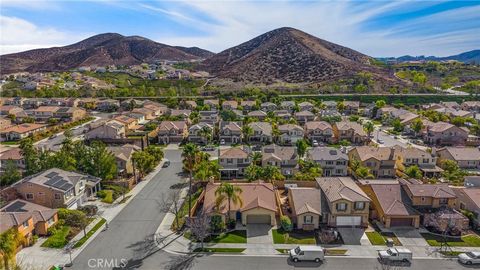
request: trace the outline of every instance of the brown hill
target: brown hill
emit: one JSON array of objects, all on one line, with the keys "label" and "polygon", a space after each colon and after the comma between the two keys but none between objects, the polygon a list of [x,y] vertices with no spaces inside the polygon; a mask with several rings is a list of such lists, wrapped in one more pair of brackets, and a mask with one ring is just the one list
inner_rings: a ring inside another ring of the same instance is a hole
[{"label": "brown hill", "polygon": [[376,77],[389,77],[386,72],[370,64],[370,57],[353,50],[318,38],[296,29],[284,27],[268,32],[244,43],[221,52],[205,60],[200,67],[221,78],[226,78],[241,82],[269,83],[282,82],[295,83],[318,82],[347,77],[362,71],[369,71]]},{"label": "brown hill", "polygon": [[1,73],[4,74],[23,71],[35,72],[44,71],[62,71],[82,66],[99,65],[99,66],[112,64],[129,65],[139,64],[145,62],[151,62],[155,60],[173,60],[180,61],[197,60],[205,58],[212,55],[213,53],[196,47],[190,48],[169,46],[138,36],[124,36],[114,33],[107,33],[94,36],[74,44],[62,47],[57,47],[42,49],[38,49],[17,53],[0,56]]}]

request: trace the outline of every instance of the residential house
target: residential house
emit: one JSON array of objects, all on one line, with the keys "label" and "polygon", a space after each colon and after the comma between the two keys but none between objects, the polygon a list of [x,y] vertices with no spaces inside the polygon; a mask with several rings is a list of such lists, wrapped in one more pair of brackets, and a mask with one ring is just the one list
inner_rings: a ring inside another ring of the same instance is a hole
[{"label": "residential house", "polygon": [[179,119],[189,121],[190,113],[191,115],[191,110],[187,109],[173,109],[171,110],[170,111],[170,117],[174,117],[175,119]]},{"label": "residential house", "polygon": [[257,120],[262,121],[266,119],[267,117],[267,113],[263,111],[259,110],[255,111],[251,111],[247,113],[248,118],[249,117],[259,119]]},{"label": "residential house", "polygon": [[418,119],[421,117],[417,114],[416,114],[404,109],[398,109],[396,110],[390,111],[389,116],[389,118],[394,119],[398,119],[402,125],[407,125],[411,124],[414,120]]},{"label": "residential house", "polygon": [[188,109],[193,110],[197,107],[197,103],[193,100],[188,100],[184,101],[184,108]]},{"label": "residential house", "polygon": [[277,109],[277,105],[275,103],[269,102],[265,102],[261,104],[260,107],[262,111],[269,112],[273,111]]},{"label": "residential house", "polygon": [[296,105],[294,101],[282,101],[280,104],[280,109],[285,110],[291,113],[294,112]]},{"label": "residential house", "polygon": [[127,115],[119,115],[115,117],[114,116],[113,120],[123,124],[124,125],[126,129],[130,130],[134,130],[133,129],[138,123],[137,119],[129,116]]},{"label": "residential house", "polygon": [[145,120],[151,120],[156,119],[156,112],[155,110],[144,107],[142,108],[135,108],[130,112],[144,115]]},{"label": "residential house", "polygon": [[299,124],[306,124],[307,122],[314,121],[315,119],[315,114],[314,114],[310,111],[299,111],[301,112],[296,112],[294,115],[295,118]]},{"label": "residential house", "polygon": [[220,121],[219,132],[219,136],[220,144],[234,144],[241,143],[243,138],[242,126],[242,122],[234,122],[222,121],[221,123]]},{"label": "residential house", "polygon": [[279,125],[278,128],[279,133],[278,138],[278,143],[282,145],[295,145],[297,141],[303,139],[304,137],[304,129],[301,127],[297,125],[293,124],[285,124],[283,125]]},{"label": "residential house", "polygon": [[219,105],[219,101],[218,99],[212,100],[214,99],[207,99],[209,100],[204,100],[204,105],[205,105],[209,106],[210,110],[216,111],[217,109],[218,111]]},{"label": "residential house", "polygon": [[185,140],[188,136],[188,129],[186,121],[161,121],[158,127],[158,139],[159,143],[165,144],[174,143],[179,143]]},{"label": "residential house", "polygon": [[312,111],[314,107],[315,106],[311,103],[307,101],[306,101],[299,103],[298,106],[300,110],[298,111]]},{"label": "residential house", "polygon": [[467,111],[473,112],[480,113],[480,101],[466,101],[461,104],[461,109]]},{"label": "residential house", "polygon": [[375,118],[378,119],[383,119],[384,117],[388,117],[390,114],[392,112],[397,110],[398,109],[392,106],[385,106],[383,107],[378,109]]},{"label": "residential house", "polygon": [[438,146],[441,145],[465,145],[468,138],[468,129],[464,128],[458,127],[449,123],[443,122],[438,122],[434,123],[430,123],[425,129],[422,135],[425,143],[429,144],[433,144]]},{"label": "residential house", "polygon": [[256,101],[254,100],[242,100],[240,104],[243,109],[244,112],[246,112],[254,110],[256,106]]},{"label": "residential house", "polygon": [[[100,111],[110,112],[115,111],[119,108],[120,108],[120,103],[118,100],[112,99],[106,99],[102,100],[97,100],[96,103],[96,109]],[[82,103],[81,101],[80,104]]]},{"label": "residential house", "polygon": [[203,212],[209,215],[219,215],[225,222],[225,216],[228,215],[230,219],[239,221],[245,226],[249,224],[269,224],[272,226],[276,226],[276,216],[278,212],[273,185],[269,183],[231,183],[243,191],[238,194],[241,198],[242,204],[238,203],[230,203],[230,212],[228,212],[228,201],[224,200],[218,208],[216,191],[220,185],[220,183],[209,183],[206,187],[203,208]]},{"label": "residential house", "polygon": [[5,117],[0,117],[0,130],[3,130],[4,129],[12,126],[12,122],[9,118]]},{"label": "residential house", "polygon": [[[52,209],[44,206],[19,199],[16,199],[6,205],[0,209],[0,214],[5,215],[6,218],[9,214],[15,217],[22,216],[25,214],[27,214],[31,216],[34,229],[32,232],[36,235],[44,236],[48,234],[48,230],[51,226],[55,225],[58,220],[58,214],[56,209]],[[24,223],[19,221],[12,223],[7,221],[12,221],[7,218],[6,220],[9,225],[17,226]],[[30,226],[25,224],[25,228]]]},{"label": "residential house", "polygon": [[347,115],[355,115],[359,114],[360,102],[358,101],[343,101],[344,107],[344,113]]},{"label": "residential house", "polygon": [[100,189],[100,183],[101,179],[99,178],[84,174],[62,170],[63,169],[53,168],[24,178],[12,185],[20,196],[24,200],[52,208],[64,208],[75,209],[87,201],[89,197],[94,196]]},{"label": "residential house", "polygon": [[356,122],[346,121],[342,121],[334,124],[333,129],[334,135],[337,141],[345,140],[349,141],[354,144],[366,144],[369,140],[367,133],[364,130],[362,125]]},{"label": "residential house", "polygon": [[220,168],[220,175],[221,179],[242,179],[245,175],[245,169],[250,165],[251,161],[250,154],[250,150],[245,147],[231,147],[224,149],[218,149],[219,153],[218,157]]},{"label": "residential house", "polygon": [[480,188],[476,187],[470,188],[460,187],[458,188],[452,188],[457,198],[455,205],[455,209],[462,210],[467,210],[473,213],[474,220],[472,221],[477,229],[480,224]]},{"label": "residential house", "polygon": [[102,125],[100,125],[90,130],[86,133],[85,137],[87,140],[98,139],[122,139],[126,138],[126,130],[125,125],[119,122],[112,120],[111,120]]},{"label": "residential house", "polygon": [[234,100],[226,100],[228,101],[223,101],[222,104],[222,109],[225,110],[234,110],[238,108],[238,102]]},{"label": "residential house", "polygon": [[288,199],[289,209],[291,210],[291,214],[290,214],[292,222],[297,229],[301,229],[309,231],[319,229],[322,218],[322,209],[321,190],[317,188],[293,187],[288,189]]},{"label": "residential house", "polygon": [[394,146],[397,163],[397,168],[403,171],[407,168],[411,166],[417,166],[423,173],[424,177],[435,177],[439,175],[443,170],[437,166],[437,157],[428,152],[415,147],[409,147],[405,148],[397,145]]},{"label": "residential house", "polygon": [[219,115],[217,111],[201,111],[199,112],[200,120],[198,121],[202,122],[207,123],[213,126],[214,125],[219,121]]},{"label": "residential house", "polygon": [[394,148],[386,147],[360,146],[354,148],[348,152],[349,160],[355,159],[359,161],[362,166],[369,168],[371,173],[373,174],[375,178],[394,178],[396,174],[396,157]]},{"label": "residential house", "polygon": [[402,179],[400,183],[407,195],[410,200],[411,205],[418,210],[429,210],[436,209],[444,207],[453,208],[455,205],[456,200],[456,196],[452,188],[449,187],[448,184],[431,184],[415,183],[411,183]]},{"label": "residential house", "polygon": [[34,109],[39,107],[43,105],[47,105],[49,99],[33,98],[29,98],[31,99],[26,99],[24,102],[23,108],[28,109]]},{"label": "residential house", "polygon": [[272,131],[272,127],[270,123],[266,122],[253,122],[247,125],[252,128],[253,132],[253,135],[248,136],[248,141],[251,143],[271,143],[273,140]]},{"label": "residential house", "polygon": [[298,164],[298,157],[297,148],[293,146],[280,146],[274,144],[270,145],[262,147],[262,167],[270,166],[274,166],[279,168],[282,174],[287,177],[293,176],[299,169]]},{"label": "residential house", "polygon": [[275,110],[274,113],[275,117],[276,117],[285,121],[287,121],[291,119],[292,117],[291,113],[289,111],[285,110]]},{"label": "residential house", "polygon": [[447,108],[449,108],[457,110],[461,107],[460,106],[457,102],[453,101],[444,101],[440,102],[440,104]]},{"label": "residential house", "polygon": [[[18,212],[12,213],[4,212],[0,212],[0,220],[3,222],[0,222],[0,235],[11,229],[15,229],[26,241],[25,245],[28,246],[32,241],[33,234],[35,229],[35,224],[33,220],[33,215],[30,213]],[[22,245],[23,247],[23,242]]]},{"label": "residential house", "polygon": [[310,122],[305,123],[305,132],[306,138],[313,142],[315,141],[318,142],[332,143],[334,140],[334,134],[332,125],[327,122],[323,121],[314,121]]},{"label": "residential house", "polygon": [[22,107],[24,106],[24,101],[25,103],[26,98],[20,97],[15,97],[11,98],[8,98],[4,100],[4,105],[9,105],[13,106]]},{"label": "residential house", "polygon": [[133,153],[134,153],[141,150],[141,148],[135,145],[129,144],[124,144],[126,145],[118,146],[108,146],[107,148],[115,157],[116,162],[117,166],[117,171],[119,174],[128,175],[133,175],[134,173],[133,160],[132,161]]},{"label": "residential house", "polygon": [[139,108],[142,107],[144,102],[140,100],[134,99],[129,99],[121,101],[120,105],[123,110],[125,111],[129,111],[135,108]]},{"label": "residential house", "polygon": [[446,147],[435,151],[438,156],[438,164],[441,164],[443,160],[452,160],[456,162],[460,168],[470,170],[476,170],[480,169],[480,149],[473,147]]},{"label": "residential house", "polygon": [[55,112],[54,113],[54,117],[62,120],[69,121],[77,121],[82,119],[86,117],[87,116],[87,112],[83,109],[78,107],[61,107]]},{"label": "residential house", "polygon": [[47,122],[49,119],[56,118],[55,116],[54,118],[55,113],[61,108],[58,106],[42,106],[32,110],[27,110],[26,113],[37,121],[43,122]]},{"label": "residential house", "polygon": [[2,152],[0,152],[0,172],[4,172],[9,162],[13,162],[14,166],[20,171],[24,171],[25,167],[25,161],[22,154],[21,149],[18,147],[12,147]]},{"label": "residential house", "polygon": [[0,131],[0,140],[3,141],[17,141],[32,135],[38,132],[40,132],[46,129],[46,125],[42,124],[28,123],[18,125],[9,127]]},{"label": "residential house", "polygon": [[3,105],[1,106],[0,107],[0,115],[8,116],[9,115],[16,115],[19,113],[24,112],[23,108],[17,106],[11,105]]},{"label": "residential house", "polygon": [[330,110],[337,110],[337,102],[335,101],[328,100],[326,101],[322,101],[322,103],[325,108],[325,109]]},{"label": "residential house", "polygon": [[311,160],[319,164],[322,169],[324,177],[343,176],[347,176],[348,172],[347,168],[348,166],[348,156],[342,150],[331,147],[315,147],[308,150],[306,158],[307,160]]},{"label": "residential house", "polygon": [[200,122],[200,123],[190,126],[188,130],[188,141],[190,142],[202,144],[208,144],[213,138],[214,129],[212,125],[209,124],[204,122]]},{"label": "residential house", "polygon": [[169,112],[170,109],[165,105],[163,104],[147,100],[147,101],[144,102],[143,107],[144,108],[152,110],[154,113],[152,114],[156,117],[158,117],[165,114]]},{"label": "residential house", "polygon": [[357,226],[366,227],[368,226],[370,199],[360,187],[349,177],[323,177],[316,179],[317,185],[322,191],[322,197],[324,200],[326,212],[322,213],[323,220],[328,226],[335,227],[342,227],[346,226],[351,227]]}]

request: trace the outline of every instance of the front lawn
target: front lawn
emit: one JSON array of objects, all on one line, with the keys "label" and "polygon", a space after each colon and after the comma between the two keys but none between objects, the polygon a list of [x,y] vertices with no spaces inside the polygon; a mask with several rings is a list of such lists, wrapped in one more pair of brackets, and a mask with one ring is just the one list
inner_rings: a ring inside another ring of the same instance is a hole
[{"label": "front lawn", "polygon": [[365,233],[367,236],[372,245],[386,245],[386,242],[388,238],[391,238],[395,246],[401,246],[402,244],[396,236],[392,233],[382,233],[375,231],[371,232],[367,232]]},{"label": "front lawn", "polygon": [[215,236],[207,242],[214,243],[247,243],[247,234],[245,230],[236,230],[238,231],[234,231],[227,233],[223,233],[217,236]]},{"label": "front lawn", "polygon": [[[459,238],[448,237],[446,238],[447,244],[450,246],[465,247],[480,247],[480,238],[478,235],[470,234],[471,235],[466,235]],[[421,234],[430,246],[439,246],[443,243],[443,238],[444,237],[431,234],[425,233]]]},{"label": "front lawn", "polygon": [[246,249],[242,248],[202,248],[197,248],[193,251],[196,252],[208,252],[225,253],[240,253],[244,251]]},{"label": "front lawn", "polygon": [[77,248],[81,246],[97,231],[106,221],[103,217],[88,233],[77,242],[75,243],[74,248]]},{"label": "front lawn", "polygon": [[69,235],[70,230],[70,226],[61,226],[60,228],[56,229],[48,239],[41,245],[42,247],[55,248],[63,248],[68,242],[67,236]]},{"label": "front lawn", "polygon": [[295,230],[291,232],[286,232],[281,229],[276,229],[272,230],[272,235],[274,243],[275,244],[316,244],[316,241],[314,232],[308,232],[297,230]]}]

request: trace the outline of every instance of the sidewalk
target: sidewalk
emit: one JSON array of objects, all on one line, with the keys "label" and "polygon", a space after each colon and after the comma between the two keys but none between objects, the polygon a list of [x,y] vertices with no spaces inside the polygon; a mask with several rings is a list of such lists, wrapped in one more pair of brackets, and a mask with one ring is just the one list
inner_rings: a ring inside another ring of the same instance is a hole
[{"label": "sidewalk", "polygon": [[[70,254],[63,249],[58,249],[41,247],[42,243],[46,241],[46,237],[40,239],[35,245],[23,249],[16,255],[18,263],[25,268],[38,269],[48,269],[50,266],[70,263]],[[124,203],[118,203],[124,198],[122,197],[117,198],[111,205],[107,205],[97,202],[85,203],[90,204],[101,205],[99,208],[99,216],[87,226],[86,232],[87,232],[100,221],[101,218],[105,218],[109,224],[120,212],[136,195],[140,193],[150,180],[162,169],[163,161],[129,192],[124,196],[132,196]],[[80,247],[72,250],[72,260],[80,254],[97,235],[101,233],[105,226],[103,225]],[[79,232],[70,242],[71,243],[80,239],[84,236],[83,232]]]}]

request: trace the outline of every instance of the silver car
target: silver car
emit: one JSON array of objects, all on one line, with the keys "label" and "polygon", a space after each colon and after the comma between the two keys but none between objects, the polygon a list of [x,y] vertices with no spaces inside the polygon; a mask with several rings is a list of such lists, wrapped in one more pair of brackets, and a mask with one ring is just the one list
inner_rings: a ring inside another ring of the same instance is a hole
[{"label": "silver car", "polygon": [[480,264],[480,252],[465,252],[467,253],[462,253],[458,255],[458,261],[464,264],[469,265],[476,264]]}]

